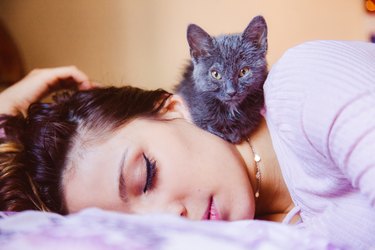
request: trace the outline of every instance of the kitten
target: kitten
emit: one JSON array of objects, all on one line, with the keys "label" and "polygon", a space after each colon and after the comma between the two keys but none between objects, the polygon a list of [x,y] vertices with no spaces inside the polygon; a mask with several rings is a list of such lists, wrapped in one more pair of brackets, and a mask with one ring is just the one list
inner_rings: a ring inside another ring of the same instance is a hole
[{"label": "kitten", "polygon": [[187,38],[190,48],[191,62],[186,68],[181,82],[175,87],[174,91],[182,96],[190,111],[193,122],[200,127],[233,143],[238,143],[246,139],[250,132],[256,128],[261,118],[261,110],[264,104],[263,85],[268,73],[266,60],[267,44],[267,26],[265,20],[262,16],[255,16],[242,34],[225,35],[212,37],[201,28],[194,24],[189,25],[187,31]]}]

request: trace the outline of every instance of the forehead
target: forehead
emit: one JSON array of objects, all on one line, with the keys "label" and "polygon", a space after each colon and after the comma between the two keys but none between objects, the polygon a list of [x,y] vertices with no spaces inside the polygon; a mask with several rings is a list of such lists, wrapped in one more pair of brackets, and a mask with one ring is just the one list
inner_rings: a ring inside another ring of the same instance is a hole
[{"label": "forehead", "polygon": [[220,36],[216,38],[217,43],[216,43],[218,50],[219,54],[214,57],[214,61],[218,63],[223,64],[223,66],[234,66],[232,67],[238,66],[237,63],[244,62],[250,63],[257,59],[259,53],[256,47],[252,43],[248,42],[244,42],[240,34],[236,35],[226,35]]},{"label": "forehead", "polygon": [[105,209],[108,206],[113,207],[113,194],[117,193],[116,187],[112,184],[118,182],[118,177],[117,162],[121,161],[118,159],[121,155],[121,151],[123,148],[119,140],[115,137],[109,136],[107,140],[100,140],[97,142],[86,145],[84,149],[81,148],[77,145],[79,152],[72,158],[63,175],[63,192],[65,197],[65,201],[68,208],[69,212],[75,212],[89,206],[87,205],[100,207]]},{"label": "forehead", "polygon": [[131,150],[138,148],[150,139],[150,135],[154,134],[156,136],[166,136],[154,129],[158,126],[165,123],[144,119],[135,119],[112,133],[106,134],[105,139],[93,140],[88,144],[83,147],[78,143],[75,147],[77,151],[72,153],[71,160],[66,169],[67,169],[63,175],[63,190],[66,202],[69,212],[73,212],[81,210],[89,205],[103,208],[104,209],[108,208],[112,210],[116,209],[121,203],[118,194],[118,185],[120,169],[120,163],[124,152],[131,148]]},{"label": "forehead", "polygon": [[238,50],[240,47],[242,43],[241,35],[239,34],[235,34],[231,35],[223,35],[216,37],[217,44],[220,48],[225,49],[229,51]]}]

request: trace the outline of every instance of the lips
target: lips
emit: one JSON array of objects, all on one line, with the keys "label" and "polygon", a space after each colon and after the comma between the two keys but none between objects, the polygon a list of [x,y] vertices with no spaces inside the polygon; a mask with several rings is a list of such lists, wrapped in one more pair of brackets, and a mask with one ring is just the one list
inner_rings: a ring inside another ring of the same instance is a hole
[{"label": "lips", "polygon": [[203,220],[219,220],[221,219],[218,211],[216,207],[212,196],[209,201],[209,203],[207,208],[202,219]]}]

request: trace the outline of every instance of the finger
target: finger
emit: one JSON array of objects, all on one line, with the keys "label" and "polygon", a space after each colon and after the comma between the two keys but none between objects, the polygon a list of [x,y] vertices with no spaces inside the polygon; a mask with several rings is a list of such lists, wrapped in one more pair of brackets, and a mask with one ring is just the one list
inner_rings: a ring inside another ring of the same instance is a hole
[{"label": "finger", "polygon": [[33,70],[29,75],[24,83],[28,84],[28,88],[34,98],[42,98],[54,91],[59,89],[68,88],[78,88],[80,84],[84,82],[89,81],[88,76],[74,66],[66,66],[64,67],[50,68],[37,70]]},{"label": "finger", "polygon": [[46,74],[50,81],[49,82],[53,83],[56,81],[64,79],[73,78],[74,82],[81,83],[89,80],[88,76],[76,67],[74,66],[67,66],[65,67],[59,67],[51,69],[46,69]]},{"label": "finger", "polygon": [[[41,69],[37,69],[32,71],[23,79],[16,85],[20,86],[20,89],[29,89],[32,93],[34,90],[36,94],[38,92],[41,94],[54,90],[57,88],[63,88],[65,85],[71,87],[75,86],[76,87],[81,83],[89,80],[86,74],[85,74],[74,66],[65,66],[67,67],[62,67]],[[27,88],[26,88],[22,85],[27,85]]]},{"label": "finger", "polygon": [[[4,91],[2,94],[2,99],[8,100],[11,106],[21,111],[26,110],[31,103],[38,101],[57,89],[66,87],[71,88],[79,88],[80,84],[85,82],[89,82],[88,76],[74,66],[69,66],[67,67],[62,67],[46,69],[33,70],[24,78]],[[90,88],[92,84],[87,83],[83,84],[83,88]]]},{"label": "finger", "polygon": [[62,67],[49,68],[39,69],[35,69],[30,72],[26,78],[34,78],[36,77],[40,79],[41,77],[45,80],[56,80],[59,78],[63,79],[66,78],[70,77],[74,78],[77,82],[82,82],[88,79],[87,75],[80,70],[75,66],[64,66]]},{"label": "finger", "polygon": [[89,81],[85,81],[78,85],[78,89],[81,90],[88,90],[94,88],[99,87],[102,85],[99,83],[91,80]]}]

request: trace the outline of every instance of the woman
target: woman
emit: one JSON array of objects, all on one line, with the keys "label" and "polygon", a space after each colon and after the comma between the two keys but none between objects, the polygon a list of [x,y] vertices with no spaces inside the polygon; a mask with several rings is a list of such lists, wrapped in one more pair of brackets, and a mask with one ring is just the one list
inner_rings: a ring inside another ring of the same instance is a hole
[{"label": "woman", "polygon": [[[299,226],[319,232],[336,243],[362,249],[375,245],[375,185],[372,180],[375,176],[375,119],[375,48],[373,44],[357,42],[318,41],[303,44],[288,51],[272,68],[265,84],[265,109],[264,118],[256,131],[249,136],[249,141],[238,145],[232,145],[213,135],[198,128],[189,122],[189,113],[181,99],[162,90],[148,91],[128,87],[122,88],[95,89],[60,97],[56,104],[33,104],[28,110],[28,119],[9,117],[2,121],[6,133],[4,145],[13,143],[14,152],[4,153],[2,157],[13,155],[12,160],[2,166],[2,179],[10,178],[17,179],[17,174],[5,174],[8,165],[23,173],[33,192],[23,195],[33,201],[32,206],[65,214],[77,211],[92,206],[128,213],[147,213],[156,212],[171,213],[191,219],[234,220],[258,218],[275,221],[294,222],[300,221]],[[17,210],[17,195],[14,200],[8,199],[7,204]],[[26,187],[11,188],[20,193],[25,192]]]}]

